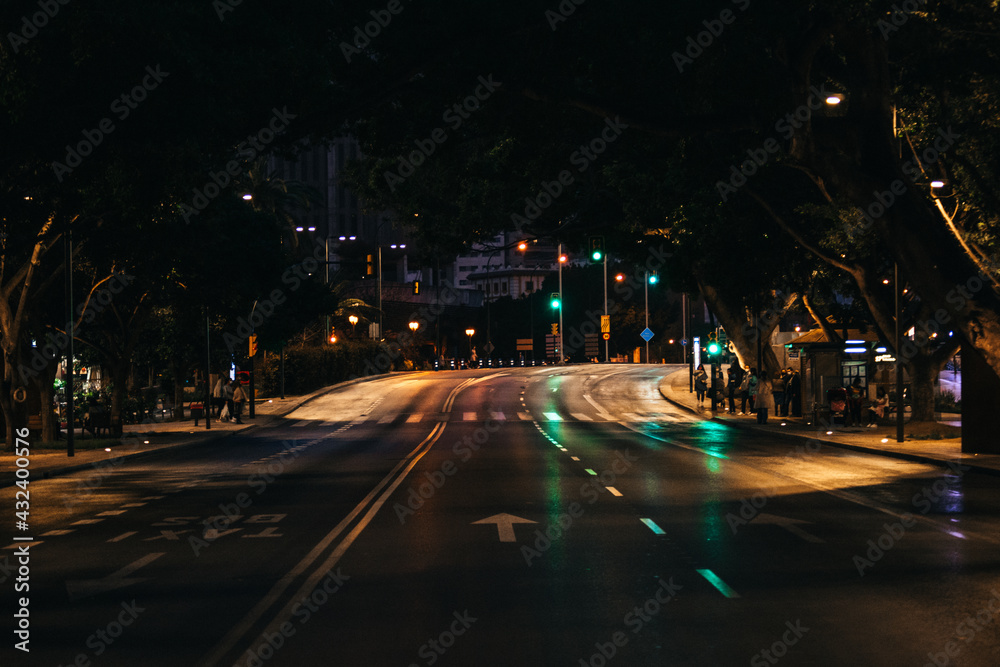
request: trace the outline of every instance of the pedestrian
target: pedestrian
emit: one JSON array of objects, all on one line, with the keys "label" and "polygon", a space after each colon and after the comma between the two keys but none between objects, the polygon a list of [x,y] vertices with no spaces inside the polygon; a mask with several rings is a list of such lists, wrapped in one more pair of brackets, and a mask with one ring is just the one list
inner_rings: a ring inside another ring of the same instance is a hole
[{"label": "pedestrian", "polygon": [[749,367],[743,370],[738,390],[740,395],[741,401],[740,415],[745,415],[747,411],[747,405],[749,397],[749,386],[751,375],[751,370]]},{"label": "pedestrian", "polygon": [[225,403],[228,413],[227,421],[232,421],[235,414],[235,407],[233,399],[234,397],[234,385],[236,381],[232,380],[225,383],[224,388]]},{"label": "pedestrian", "polygon": [[774,410],[775,403],[771,380],[768,377],[766,373],[762,373],[756,387],[756,394],[754,402],[754,408],[756,412],[758,424],[766,424],[768,419],[769,411]]},{"label": "pedestrian", "polygon": [[758,390],[760,379],[755,368],[750,368],[750,376],[748,388],[749,406],[749,411],[751,414],[755,413],[756,405],[756,397]]},{"label": "pedestrian", "polygon": [[740,380],[740,369],[735,363],[728,368],[727,396],[728,398],[728,412],[735,415],[735,398],[738,391]]},{"label": "pedestrian", "polygon": [[696,398],[700,406],[704,404],[705,397],[707,389],[707,374],[702,364],[699,364],[694,375],[694,385],[696,392]]},{"label": "pedestrian", "polygon": [[801,417],[802,413],[800,396],[801,392],[801,377],[798,371],[789,367],[785,390],[787,407],[790,408],[785,412],[790,416]]},{"label": "pedestrian", "polygon": [[783,416],[783,412],[785,396],[786,379],[784,375],[784,371],[780,371],[776,374],[772,384],[772,388],[774,404],[774,415],[777,417]]},{"label": "pedestrian", "polygon": [[219,378],[214,386],[212,394],[212,406],[214,410],[214,415],[217,419],[221,415],[222,409],[226,403],[225,390],[226,380],[225,376],[220,374]]},{"label": "pedestrian", "polygon": [[861,384],[861,379],[856,377],[847,390],[848,406],[850,417],[850,422],[857,426],[861,426],[861,411],[864,398],[864,390]]},{"label": "pedestrian", "polygon": [[242,424],[241,416],[243,404],[247,401],[247,396],[238,380],[233,380],[234,389],[233,391],[234,417],[235,423]]}]

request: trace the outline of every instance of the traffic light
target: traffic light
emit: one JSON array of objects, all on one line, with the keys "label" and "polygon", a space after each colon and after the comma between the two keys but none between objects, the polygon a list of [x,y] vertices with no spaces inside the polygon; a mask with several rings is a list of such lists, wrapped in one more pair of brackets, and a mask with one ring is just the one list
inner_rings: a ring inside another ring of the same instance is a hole
[{"label": "traffic light", "polygon": [[559,309],[561,306],[561,299],[559,293],[552,293],[550,297],[550,307],[554,309]]},{"label": "traffic light", "polygon": [[717,340],[717,332],[713,331],[708,334],[708,338],[709,342],[706,349],[709,355],[713,356],[719,354],[721,347]]},{"label": "traffic light", "polygon": [[657,272],[653,272],[648,274],[648,280],[649,284],[654,285],[658,283],[658,276]]},{"label": "traffic light", "polygon": [[591,259],[596,262],[599,262],[603,260],[605,255],[604,241],[604,237],[590,237],[589,241],[590,243],[590,251]]},{"label": "traffic light", "polygon": [[554,335],[558,335],[559,333],[559,327],[558,323],[551,323],[551,334]]},{"label": "traffic light", "polygon": [[420,282],[419,280],[415,280],[414,282],[413,280],[413,292],[414,296],[419,294],[420,286]]},{"label": "traffic light", "polygon": [[374,274],[374,257],[371,253],[366,256],[366,275],[370,276]]},{"label": "traffic light", "polygon": [[254,334],[249,337],[249,354],[248,356],[252,357],[256,354],[257,350],[257,335]]}]

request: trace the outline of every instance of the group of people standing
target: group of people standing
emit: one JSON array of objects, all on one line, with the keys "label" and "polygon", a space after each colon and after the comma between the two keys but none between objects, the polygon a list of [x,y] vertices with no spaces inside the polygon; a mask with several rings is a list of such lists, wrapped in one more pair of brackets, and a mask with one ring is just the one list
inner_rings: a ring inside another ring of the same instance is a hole
[{"label": "group of people standing", "polygon": [[[757,372],[755,368],[743,368],[737,361],[728,368],[724,394],[728,401],[728,413],[741,415],[756,414],[758,423],[766,424],[770,412],[777,416],[789,416],[790,412],[797,416],[801,416],[801,379],[799,373],[791,368],[780,370],[773,378]],[[703,406],[709,387],[708,377],[703,365],[699,365],[694,375],[695,387],[699,404]],[[740,399],[740,410],[736,410],[736,400]]]},{"label": "group of people standing", "polygon": [[239,381],[234,379],[230,381],[226,376],[221,376],[213,388],[213,406],[216,418],[220,420],[232,421],[238,424],[242,424],[241,416],[243,406],[247,400],[247,395]]}]

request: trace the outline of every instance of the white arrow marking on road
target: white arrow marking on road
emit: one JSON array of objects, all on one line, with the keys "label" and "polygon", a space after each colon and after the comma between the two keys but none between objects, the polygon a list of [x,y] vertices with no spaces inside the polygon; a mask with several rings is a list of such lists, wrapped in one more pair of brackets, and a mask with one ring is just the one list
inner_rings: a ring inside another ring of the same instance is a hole
[{"label": "white arrow marking on road", "polygon": [[73,601],[134,584],[145,580],[145,578],[126,578],[135,571],[164,555],[166,552],[156,552],[148,554],[114,573],[102,579],[73,581],[67,581],[66,585],[70,600]]},{"label": "white arrow marking on road", "polygon": [[761,513],[751,521],[757,523],[777,525],[785,529],[806,541],[813,543],[826,543],[823,539],[809,533],[795,524],[805,524],[811,522],[768,514],[766,513]]},{"label": "white arrow marking on road", "polygon": [[484,519],[473,522],[473,525],[478,524],[485,524],[496,523],[498,530],[500,542],[515,542],[515,536],[513,524],[518,523],[533,524],[537,522],[505,513],[501,513]]}]

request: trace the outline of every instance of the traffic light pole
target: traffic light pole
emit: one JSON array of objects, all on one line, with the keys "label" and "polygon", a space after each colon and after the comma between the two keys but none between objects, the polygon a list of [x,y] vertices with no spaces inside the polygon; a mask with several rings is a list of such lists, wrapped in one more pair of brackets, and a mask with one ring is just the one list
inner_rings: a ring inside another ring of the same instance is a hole
[{"label": "traffic light pole", "polygon": [[559,242],[557,255],[558,273],[559,305],[559,318],[558,347],[558,364],[562,365],[564,360],[563,339],[563,306],[564,300],[562,274],[562,244]]},{"label": "traffic light pole", "polygon": [[[608,307],[608,287],[607,264],[607,253],[605,252],[603,256],[603,270],[604,300],[604,313],[606,320],[609,316]],[[605,363],[609,362],[609,340],[605,338]]]},{"label": "traffic light pole", "polygon": [[[644,285],[645,307],[645,328],[648,329],[649,320],[648,299],[648,294],[649,274],[647,270],[645,273]],[[645,362],[649,364],[649,341],[646,339],[645,348],[646,355],[645,358]]]}]

